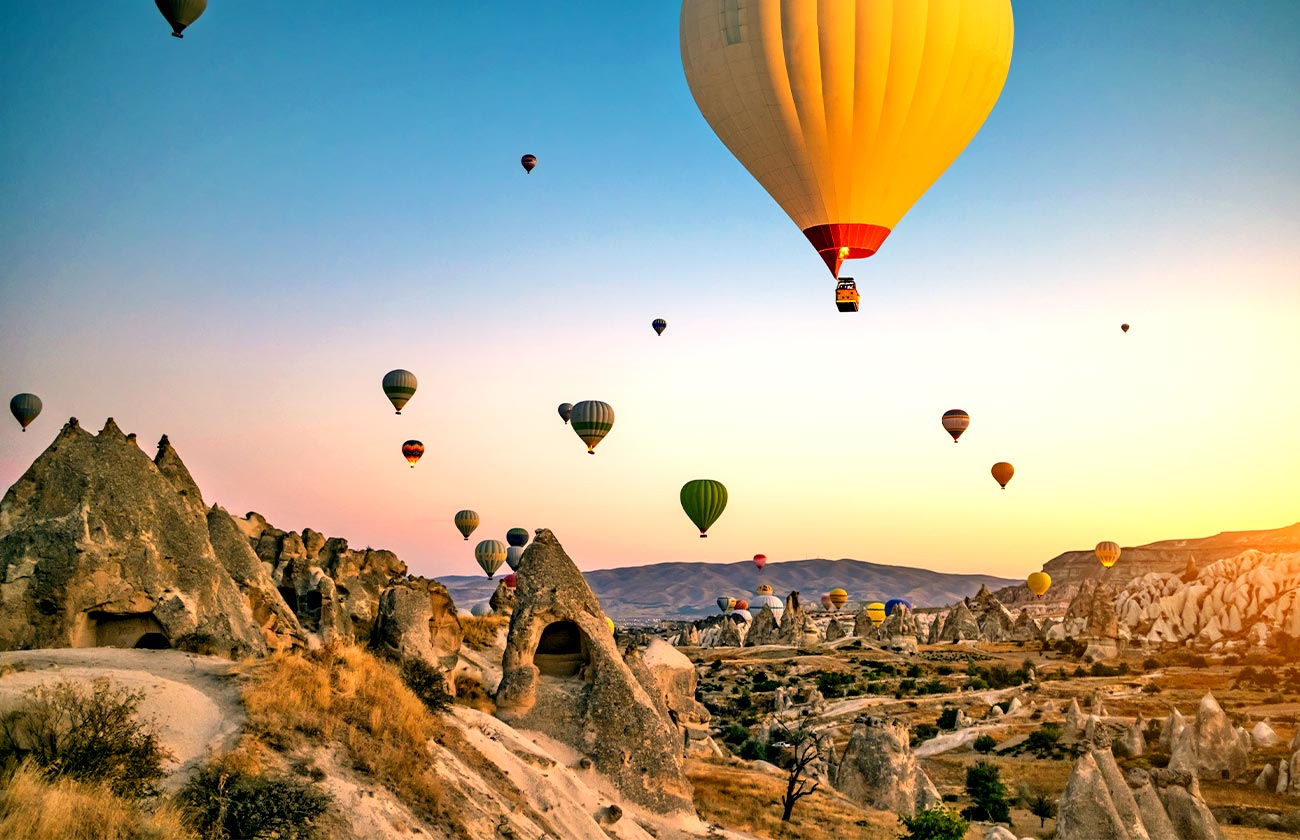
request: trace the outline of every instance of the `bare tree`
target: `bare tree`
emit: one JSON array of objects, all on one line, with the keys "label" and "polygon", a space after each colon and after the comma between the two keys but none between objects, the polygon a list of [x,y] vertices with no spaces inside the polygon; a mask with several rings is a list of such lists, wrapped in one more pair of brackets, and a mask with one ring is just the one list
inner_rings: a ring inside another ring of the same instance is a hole
[{"label": "bare tree", "polygon": [[820,782],[807,778],[808,768],[821,758],[821,745],[817,736],[809,730],[802,729],[792,731],[782,724],[781,730],[792,754],[784,763],[784,768],[787,772],[787,789],[782,798],[783,812],[782,821],[789,822],[795,805],[800,799],[818,791]]}]

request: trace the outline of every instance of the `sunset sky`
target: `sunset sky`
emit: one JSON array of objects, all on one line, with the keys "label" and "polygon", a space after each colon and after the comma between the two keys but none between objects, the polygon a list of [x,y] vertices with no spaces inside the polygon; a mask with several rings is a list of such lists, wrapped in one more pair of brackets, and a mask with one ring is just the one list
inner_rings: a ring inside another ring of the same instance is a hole
[{"label": "sunset sky", "polygon": [[[0,488],[11,485],[73,414],[94,431],[110,416],[148,445],[167,432],[210,503],[396,551],[418,574],[474,574],[473,544],[514,527],[550,527],[582,569],[676,560],[833,557],[1020,577],[1063,550],[1283,526],[1300,519],[1300,3],[1289,0],[1016,1],[1016,40],[1009,81],[977,139],[904,219],[877,257],[845,265],[863,293],[861,313],[837,314],[830,274],[799,231],[715,137],[692,101],[678,56],[678,2],[278,3],[220,0],[178,42],[150,2],[6,3],[0,45],[0,392],[37,392],[45,411],[25,435],[8,416],[0,426]],[[678,488],[693,477],[724,481],[731,504],[704,541],[678,506]],[[609,401],[618,419],[594,458],[555,412],[559,402]],[[415,372],[421,389],[398,418],[380,390],[382,374],[399,366]],[[972,414],[971,430],[954,447],[938,419],[955,406]],[[477,509],[484,523],[466,544],[451,523],[460,507]],[[427,454],[413,471],[398,452],[407,437],[423,440]],[[988,474],[999,459],[1017,467],[1006,492]],[[517,162],[526,151],[541,160],[529,177]]]}]

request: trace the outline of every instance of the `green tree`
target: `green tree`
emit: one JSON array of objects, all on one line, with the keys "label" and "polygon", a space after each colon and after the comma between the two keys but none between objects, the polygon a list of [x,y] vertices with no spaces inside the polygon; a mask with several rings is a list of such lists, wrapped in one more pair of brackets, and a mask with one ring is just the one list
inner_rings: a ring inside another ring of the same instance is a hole
[{"label": "green tree", "polygon": [[1045,827],[1046,820],[1055,818],[1057,813],[1057,801],[1041,789],[1032,789],[1027,791],[1023,791],[1021,795],[1021,801],[1031,814],[1040,819],[1040,828]]},{"label": "green tree", "polygon": [[907,833],[902,836],[901,840],[963,840],[969,828],[968,821],[955,812],[943,806],[936,806],[919,812],[913,816],[900,816],[899,819]]},{"label": "green tree", "polygon": [[981,761],[967,769],[965,788],[967,795],[972,799],[972,805],[962,810],[961,815],[969,820],[1009,823],[1010,819],[1006,788],[1000,777],[999,767],[986,761]]},{"label": "green tree", "polygon": [[986,754],[993,750],[997,745],[996,739],[987,734],[983,734],[975,739],[972,746],[978,752],[982,754]]}]

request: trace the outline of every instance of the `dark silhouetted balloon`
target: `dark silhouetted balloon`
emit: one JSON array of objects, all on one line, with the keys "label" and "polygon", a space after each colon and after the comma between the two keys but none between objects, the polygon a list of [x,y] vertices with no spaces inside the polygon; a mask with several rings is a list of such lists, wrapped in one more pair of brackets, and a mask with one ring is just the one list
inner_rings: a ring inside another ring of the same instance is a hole
[{"label": "dark silhouetted balloon", "polygon": [[526,174],[530,174],[532,170],[536,167],[538,161],[536,156],[531,154],[526,154],[521,157],[521,164],[525,170]]},{"label": "dark silhouetted balloon", "polygon": [[202,15],[207,5],[207,0],[155,0],[157,7],[172,28],[172,36],[178,38],[183,38],[182,32]]},{"label": "dark silhouetted balloon", "polygon": [[23,432],[35,420],[42,410],[42,402],[36,395],[28,393],[20,393],[11,398],[10,405],[11,412],[21,425]]}]

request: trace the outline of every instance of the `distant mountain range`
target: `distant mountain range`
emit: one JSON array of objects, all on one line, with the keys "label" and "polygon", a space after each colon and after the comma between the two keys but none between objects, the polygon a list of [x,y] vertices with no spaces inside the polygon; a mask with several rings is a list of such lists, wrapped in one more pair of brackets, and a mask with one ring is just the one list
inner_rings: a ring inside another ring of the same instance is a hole
[{"label": "distant mountain range", "polygon": [[[1014,581],[993,576],[948,574],[915,568],[877,564],[850,559],[808,559],[768,564],[760,574],[749,561],[724,564],[680,562],[584,572],[585,576],[609,616],[622,623],[649,624],[664,619],[689,620],[717,613],[717,597],[752,598],[759,583],[769,583],[780,597],[796,589],[806,601],[816,604],[821,594],[837,587],[847,590],[851,601],[844,609],[853,610],[855,603],[903,597],[917,607],[946,605],[976,592],[982,584],[992,589],[1006,586]],[[483,577],[450,576],[438,578],[448,589],[459,608],[488,600],[497,583]]]}]

